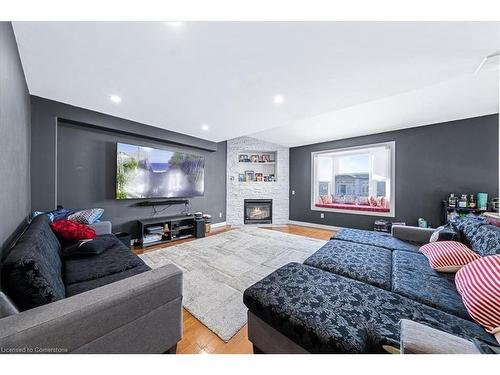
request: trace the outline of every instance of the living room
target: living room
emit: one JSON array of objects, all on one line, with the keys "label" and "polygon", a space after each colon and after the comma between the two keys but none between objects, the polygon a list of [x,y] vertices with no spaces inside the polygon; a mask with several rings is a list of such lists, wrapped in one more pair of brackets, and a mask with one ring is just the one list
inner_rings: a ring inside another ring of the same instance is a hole
[{"label": "living room", "polygon": [[0,351],[6,354],[319,354],[458,354],[500,354],[499,77],[500,21],[340,22],[52,21],[0,21],[1,186],[0,203]]}]

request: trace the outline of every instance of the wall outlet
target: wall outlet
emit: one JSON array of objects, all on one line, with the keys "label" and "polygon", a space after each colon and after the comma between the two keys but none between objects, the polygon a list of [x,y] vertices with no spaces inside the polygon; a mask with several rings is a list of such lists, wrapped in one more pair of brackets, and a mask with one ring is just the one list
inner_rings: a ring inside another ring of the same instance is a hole
[{"label": "wall outlet", "polygon": [[320,213],[320,218],[324,218],[324,213]]},{"label": "wall outlet", "polygon": [[221,211],[219,214],[219,218],[222,218],[223,215]]},{"label": "wall outlet", "polygon": [[295,190],[292,190],[291,193],[293,195],[295,195]]}]

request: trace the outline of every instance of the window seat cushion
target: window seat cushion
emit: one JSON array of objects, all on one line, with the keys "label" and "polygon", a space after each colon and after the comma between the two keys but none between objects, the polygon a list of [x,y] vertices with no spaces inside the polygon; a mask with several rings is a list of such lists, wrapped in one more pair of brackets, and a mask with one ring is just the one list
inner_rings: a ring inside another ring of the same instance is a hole
[{"label": "window seat cushion", "polygon": [[366,205],[335,203],[326,204],[320,203],[316,203],[315,206],[317,207],[324,208],[343,209],[357,211],[380,212],[390,212],[389,208],[374,206]]}]

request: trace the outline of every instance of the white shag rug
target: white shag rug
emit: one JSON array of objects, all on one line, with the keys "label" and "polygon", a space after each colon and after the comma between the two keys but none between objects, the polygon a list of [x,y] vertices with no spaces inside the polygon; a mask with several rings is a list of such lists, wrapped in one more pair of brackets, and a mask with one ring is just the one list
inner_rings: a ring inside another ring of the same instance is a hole
[{"label": "white shag rug", "polygon": [[227,343],[247,322],[247,309],[243,303],[243,291],[278,268],[290,262],[302,262],[313,253],[326,243],[326,241],[261,228],[245,226],[215,235],[139,255],[153,269],[172,263],[182,269],[184,281],[183,302],[185,308],[206,326]]}]

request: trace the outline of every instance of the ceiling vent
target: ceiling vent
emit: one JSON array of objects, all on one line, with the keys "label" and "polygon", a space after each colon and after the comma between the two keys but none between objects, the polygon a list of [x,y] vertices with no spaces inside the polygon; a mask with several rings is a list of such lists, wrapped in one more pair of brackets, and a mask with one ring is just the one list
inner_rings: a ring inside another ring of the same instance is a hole
[{"label": "ceiling vent", "polygon": [[500,51],[497,51],[493,53],[484,58],[477,68],[475,72],[475,74],[476,74],[483,71],[489,71],[496,70],[499,68],[500,62]]}]

